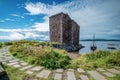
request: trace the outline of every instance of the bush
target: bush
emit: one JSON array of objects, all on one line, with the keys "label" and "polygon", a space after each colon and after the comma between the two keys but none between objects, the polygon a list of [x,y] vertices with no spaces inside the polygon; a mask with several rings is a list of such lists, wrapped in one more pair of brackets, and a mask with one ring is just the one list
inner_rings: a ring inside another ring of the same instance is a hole
[{"label": "bush", "polygon": [[61,68],[65,68],[70,62],[70,58],[65,54],[60,54],[54,51],[52,51],[48,54],[40,57],[41,59],[41,60],[40,64],[46,67],[47,68],[52,69]]},{"label": "bush", "polygon": [[36,65],[40,65],[44,66],[49,69],[64,68],[70,63],[70,59],[67,55],[66,53],[68,53],[64,50],[55,49],[51,49],[50,47],[45,47],[43,48],[29,44],[24,43],[20,44],[21,43],[16,43],[10,47],[10,51],[12,55],[29,63],[30,64]]},{"label": "bush", "polygon": [[12,42],[4,42],[4,45],[7,46],[12,45]]},{"label": "bush", "polygon": [[2,43],[0,43],[0,49],[2,47]]}]

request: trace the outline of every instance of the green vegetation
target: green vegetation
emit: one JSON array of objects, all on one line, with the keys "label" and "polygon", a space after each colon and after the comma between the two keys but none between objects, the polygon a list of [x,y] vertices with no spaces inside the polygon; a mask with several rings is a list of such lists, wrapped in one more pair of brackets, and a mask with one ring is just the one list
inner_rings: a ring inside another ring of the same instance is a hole
[{"label": "green vegetation", "polygon": [[52,47],[46,46],[44,47],[41,45],[42,43],[30,41],[21,41],[17,42],[14,42],[11,47],[10,50],[11,54],[17,58],[18,58],[29,63],[29,64],[36,65],[40,65],[44,66],[49,69],[63,68],[67,68],[65,67],[70,63],[70,59],[68,55],[67,57],[67,52],[65,50],[55,49],[50,48]]},{"label": "green vegetation", "polygon": [[25,74],[26,73],[15,68],[5,65],[4,66],[5,70],[7,74],[3,76],[0,77],[0,80],[54,80],[49,77],[48,79],[41,79],[34,77],[36,76]]},{"label": "green vegetation", "polygon": [[2,43],[0,43],[0,49],[2,47]]},{"label": "green vegetation", "polygon": [[109,79],[110,80],[120,80],[120,74],[118,74],[114,77]]},{"label": "green vegetation", "polygon": [[12,45],[12,42],[0,42],[0,48],[7,46],[8,46]]},{"label": "green vegetation", "polygon": [[94,69],[100,67],[105,68],[109,68],[113,66],[120,66],[120,50],[116,50],[118,51],[110,51],[112,52],[108,51],[96,51],[96,52],[83,55],[77,59],[72,61],[72,64],[69,66],[74,68],[78,67],[78,65],[84,69]]}]

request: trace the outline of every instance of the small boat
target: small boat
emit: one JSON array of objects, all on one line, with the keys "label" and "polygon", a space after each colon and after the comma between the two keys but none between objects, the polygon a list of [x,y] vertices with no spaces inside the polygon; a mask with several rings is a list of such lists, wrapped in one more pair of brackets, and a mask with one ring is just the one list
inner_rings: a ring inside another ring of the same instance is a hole
[{"label": "small boat", "polygon": [[116,49],[116,47],[106,47],[109,49]]},{"label": "small boat", "polygon": [[95,33],[93,36],[93,43],[91,47],[89,48],[94,52],[97,48],[97,46],[95,44]]}]

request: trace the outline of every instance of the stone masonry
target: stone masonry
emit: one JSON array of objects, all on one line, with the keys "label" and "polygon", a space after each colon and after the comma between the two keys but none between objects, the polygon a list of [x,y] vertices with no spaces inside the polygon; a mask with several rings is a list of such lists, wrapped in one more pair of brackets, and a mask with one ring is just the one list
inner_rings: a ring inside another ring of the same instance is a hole
[{"label": "stone masonry", "polygon": [[78,24],[73,20],[70,18],[68,14],[60,13],[55,15],[54,15],[50,17],[49,18],[50,32],[50,38],[51,42],[57,42],[68,46],[69,44],[69,48],[71,46],[77,47],[75,46],[79,46],[79,32],[80,28]]}]

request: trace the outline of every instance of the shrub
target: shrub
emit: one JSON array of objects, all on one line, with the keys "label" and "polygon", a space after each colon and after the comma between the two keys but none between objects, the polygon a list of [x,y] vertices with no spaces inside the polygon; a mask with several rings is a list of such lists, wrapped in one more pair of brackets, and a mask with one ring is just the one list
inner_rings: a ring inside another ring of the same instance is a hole
[{"label": "shrub", "polygon": [[2,47],[2,43],[0,43],[0,49]]},{"label": "shrub", "polygon": [[12,42],[4,42],[4,45],[7,46],[12,45]]},{"label": "shrub", "polygon": [[41,56],[41,60],[40,64],[46,67],[47,68],[52,69],[61,68],[65,68],[70,62],[70,58],[65,54],[60,54],[54,51],[51,51],[50,53],[44,56]]},{"label": "shrub", "polygon": [[55,49],[51,49],[50,47],[45,47],[43,48],[29,44],[24,43],[20,44],[21,43],[16,43],[10,47],[10,51],[12,55],[18,58],[28,62],[29,63],[35,65],[41,65],[47,67],[45,68],[53,69],[60,68],[64,68],[70,63],[70,59],[67,55],[66,53],[68,53],[64,50]]}]

